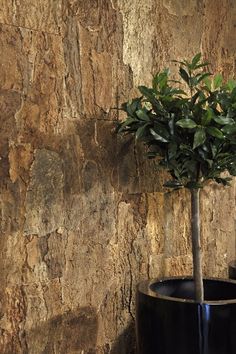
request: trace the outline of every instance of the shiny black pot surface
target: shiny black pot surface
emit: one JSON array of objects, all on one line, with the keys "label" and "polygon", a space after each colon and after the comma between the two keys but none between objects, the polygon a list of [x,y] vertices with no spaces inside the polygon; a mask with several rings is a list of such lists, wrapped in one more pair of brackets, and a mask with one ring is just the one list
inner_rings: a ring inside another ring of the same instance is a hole
[{"label": "shiny black pot surface", "polygon": [[205,301],[201,304],[194,302],[194,284],[192,278],[171,278],[168,279],[148,281],[140,283],[137,290],[136,307],[136,327],[138,354],[236,354],[236,281],[217,279],[204,279]]}]

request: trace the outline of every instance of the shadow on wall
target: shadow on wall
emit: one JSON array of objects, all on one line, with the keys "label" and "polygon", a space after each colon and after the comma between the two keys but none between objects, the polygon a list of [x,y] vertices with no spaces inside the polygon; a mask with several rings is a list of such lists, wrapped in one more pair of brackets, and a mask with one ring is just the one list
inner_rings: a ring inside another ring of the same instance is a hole
[{"label": "shadow on wall", "polygon": [[135,327],[134,322],[133,322],[129,324],[129,325],[121,334],[117,339],[110,352],[110,354],[136,354],[135,345]]},{"label": "shadow on wall", "polygon": [[[62,315],[57,316],[45,323],[35,327],[34,329],[26,333],[26,338],[28,345],[28,352],[36,354],[50,354],[54,353],[59,354],[67,354],[71,353],[86,354],[97,354],[97,342],[98,322],[95,309],[90,307],[85,307],[73,312],[70,311]],[[133,321],[121,334],[117,339],[111,349],[107,354],[136,354],[135,345],[135,326]]]},{"label": "shadow on wall", "polygon": [[26,333],[29,352],[35,353],[46,354],[56,353],[58,354],[75,353],[96,354],[97,333],[98,327],[98,322],[95,309],[90,307],[85,307],[73,312],[70,311],[62,315],[56,316],[45,324],[37,326],[32,330]]}]

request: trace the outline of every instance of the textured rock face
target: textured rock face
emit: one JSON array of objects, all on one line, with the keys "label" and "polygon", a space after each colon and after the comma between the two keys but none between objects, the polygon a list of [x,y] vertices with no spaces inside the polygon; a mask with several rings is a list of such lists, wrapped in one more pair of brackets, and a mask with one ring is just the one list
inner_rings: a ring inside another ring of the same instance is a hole
[{"label": "textured rock face", "polygon": [[[112,133],[115,121],[121,113],[115,109],[123,100],[135,94],[135,86],[140,83],[149,83],[153,73],[169,64],[176,70],[170,59],[191,56],[200,49],[213,64],[213,70],[221,70],[227,77],[235,73],[235,41],[236,5],[234,1],[206,0],[199,1],[163,0],[134,0],[30,0],[1,0],[0,13],[0,188],[0,281],[0,354],[130,354],[134,352],[134,295],[137,281],[149,277],[191,274],[191,247],[189,237],[189,196],[187,191],[169,193],[162,189],[163,173],[152,175],[152,166],[139,154],[130,141],[121,140]],[[227,262],[235,257],[235,185],[227,189],[210,186],[202,193],[204,271],[207,276],[227,276]]]}]

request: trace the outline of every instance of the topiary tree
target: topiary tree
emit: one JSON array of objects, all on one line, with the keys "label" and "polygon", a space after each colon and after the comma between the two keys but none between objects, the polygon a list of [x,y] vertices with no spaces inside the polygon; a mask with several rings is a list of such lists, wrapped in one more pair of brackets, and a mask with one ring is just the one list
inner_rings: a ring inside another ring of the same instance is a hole
[{"label": "topiary tree", "polygon": [[[140,86],[138,88],[142,96],[133,99],[123,104],[121,108],[126,114],[126,118],[118,124],[117,133],[132,134],[136,140],[142,141],[146,147],[147,158],[156,160],[159,166],[166,168],[172,178],[163,185],[171,189],[187,188],[191,194],[191,218],[193,265],[193,274],[195,285],[195,300],[201,303],[204,299],[203,281],[201,261],[200,226],[200,216],[199,205],[200,191],[208,181],[212,180],[224,186],[228,186],[232,176],[236,176],[236,81],[230,79],[227,83],[223,83],[222,75],[218,74],[213,77],[211,73],[204,71],[209,64],[201,61],[201,53],[197,53],[191,61],[176,61],[179,65],[180,81],[170,80],[170,70],[166,69],[154,76],[151,88]],[[223,173],[224,172],[228,172],[227,176]]]}]

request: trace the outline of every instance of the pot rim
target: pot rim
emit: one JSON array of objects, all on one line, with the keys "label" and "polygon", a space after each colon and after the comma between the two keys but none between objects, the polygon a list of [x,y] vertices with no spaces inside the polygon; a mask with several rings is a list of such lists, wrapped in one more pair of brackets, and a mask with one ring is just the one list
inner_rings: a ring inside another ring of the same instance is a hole
[{"label": "pot rim", "polygon": [[[151,279],[140,282],[137,286],[137,289],[139,292],[151,297],[156,298],[163,300],[173,301],[178,302],[186,303],[210,305],[217,305],[236,304],[236,299],[220,300],[203,301],[202,303],[196,302],[196,301],[192,299],[178,298],[160,294],[155,291],[151,289],[151,286],[156,283],[161,283],[165,281],[174,280],[193,280],[193,276],[175,276],[171,277],[168,277]],[[204,277],[203,281],[204,280],[209,281],[213,281],[234,284],[236,287],[236,280],[222,278],[214,277]]]}]

